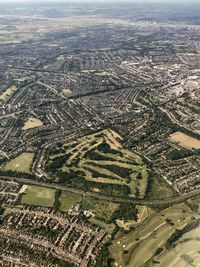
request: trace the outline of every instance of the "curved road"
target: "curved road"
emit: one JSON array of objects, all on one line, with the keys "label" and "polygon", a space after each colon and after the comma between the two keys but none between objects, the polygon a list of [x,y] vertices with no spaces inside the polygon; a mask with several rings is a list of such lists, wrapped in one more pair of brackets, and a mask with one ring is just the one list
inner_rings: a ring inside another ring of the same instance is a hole
[{"label": "curved road", "polygon": [[135,199],[119,197],[114,197],[97,193],[89,191],[88,192],[81,190],[72,188],[54,183],[49,183],[41,182],[36,180],[32,180],[24,178],[13,177],[5,176],[0,176],[0,180],[6,180],[13,181],[30,185],[35,185],[42,186],[50,188],[55,189],[66,191],[78,194],[84,196],[90,196],[103,200],[112,201],[118,203],[130,203],[135,205],[156,206],[165,205],[169,205],[184,202],[189,199],[195,196],[200,195],[200,188],[178,196],[161,200],[155,199],[151,200],[145,199]]}]

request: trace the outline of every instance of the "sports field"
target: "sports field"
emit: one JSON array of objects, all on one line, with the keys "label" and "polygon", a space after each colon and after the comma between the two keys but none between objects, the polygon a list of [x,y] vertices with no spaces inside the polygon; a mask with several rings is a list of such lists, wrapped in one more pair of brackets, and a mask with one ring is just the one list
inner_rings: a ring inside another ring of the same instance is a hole
[{"label": "sports field", "polygon": [[170,134],[169,140],[170,140],[177,143],[181,146],[188,149],[200,149],[200,140],[197,139],[185,134],[181,132],[176,132],[171,135]]},{"label": "sports field", "polygon": [[22,129],[23,130],[25,131],[26,130],[42,126],[43,124],[44,123],[40,120],[36,118],[32,118],[32,117],[28,119],[25,123]]},{"label": "sports field", "polygon": [[22,197],[21,202],[23,204],[33,205],[40,206],[49,207],[53,207],[55,194],[55,191],[56,190],[45,187],[39,186],[29,185],[25,193]]},{"label": "sports field", "polygon": [[15,158],[6,163],[5,166],[3,166],[2,170],[7,171],[11,170],[12,171],[22,172],[27,173],[31,173],[31,167],[34,155],[34,153],[24,152]]}]

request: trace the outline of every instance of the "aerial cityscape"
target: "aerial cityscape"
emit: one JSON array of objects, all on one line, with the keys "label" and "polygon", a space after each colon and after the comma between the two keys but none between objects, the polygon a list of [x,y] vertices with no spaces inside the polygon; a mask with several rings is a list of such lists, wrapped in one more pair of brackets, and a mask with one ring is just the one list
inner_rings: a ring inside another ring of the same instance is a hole
[{"label": "aerial cityscape", "polygon": [[0,266],[7,267],[181,267],[200,267],[200,3],[183,1],[154,1],[105,2],[91,1],[51,2],[42,1],[0,1],[0,189]]}]

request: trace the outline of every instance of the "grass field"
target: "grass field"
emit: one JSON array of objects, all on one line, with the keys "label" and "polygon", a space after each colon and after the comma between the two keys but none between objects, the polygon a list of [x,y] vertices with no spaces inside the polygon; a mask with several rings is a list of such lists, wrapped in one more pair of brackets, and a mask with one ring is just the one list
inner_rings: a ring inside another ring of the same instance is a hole
[{"label": "grass field", "polygon": [[[137,227],[137,230],[133,230],[125,234],[122,232],[117,235],[109,248],[111,256],[114,260],[113,266],[134,267],[144,267],[146,262],[148,262],[153,259],[158,248],[164,248],[166,242],[169,238],[177,229],[181,229],[193,221],[197,214],[184,204],[178,204],[159,212],[153,211],[149,213],[149,218],[144,222]],[[168,267],[168,265],[159,265],[157,266]]]},{"label": "grass field", "polygon": [[9,99],[12,95],[17,89],[15,86],[10,86],[12,87],[9,87],[6,91],[1,94],[0,95],[0,100],[4,100],[4,101]]},{"label": "grass field", "polygon": [[64,89],[61,91],[61,95],[66,96],[70,95],[72,92],[70,89]]},{"label": "grass field", "polygon": [[91,218],[90,217],[89,222],[98,226],[104,229],[105,229],[105,230],[108,234],[112,234],[115,228],[115,224],[113,223],[109,224],[104,222],[104,221],[99,220],[95,218]]},{"label": "grass field", "polygon": [[79,203],[81,204],[81,209],[84,211],[89,211],[91,212],[95,215],[89,219],[90,222],[100,227],[105,229],[107,233],[111,234],[114,230],[115,228],[115,224],[108,221],[112,218],[111,217],[113,212],[117,209],[118,205],[112,202],[102,201],[104,200],[98,200],[92,197],[83,197],[77,194],[65,191],[62,191],[62,192],[59,198],[60,206],[59,210],[65,212],[66,212],[73,206]]},{"label": "grass field", "polygon": [[172,197],[176,195],[176,193],[171,187],[171,186],[166,183],[163,178],[156,174],[154,174],[153,177],[151,177],[150,176],[148,189],[147,196],[150,199],[164,199]]},{"label": "grass field", "polygon": [[105,229],[107,233],[112,234],[116,226],[115,225],[113,222],[111,224],[111,218],[113,213],[119,206],[118,204],[111,202],[102,200],[98,200],[92,197],[85,197],[84,196],[83,201],[81,206],[82,210],[86,210],[92,212],[94,215],[94,217],[92,217],[88,220],[92,223]]},{"label": "grass field", "polygon": [[73,206],[79,203],[81,204],[81,209],[84,211],[89,211],[91,212],[95,215],[89,219],[90,222],[103,228],[110,234],[112,233],[115,228],[115,223],[105,222],[110,220],[113,212],[118,208],[118,204],[111,202],[100,200],[98,200],[92,197],[83,197],[77,194],[65,191],[62,191],[62,192],[59,198],[60,206],[60,211],[66,212]]},{"label": "grass field", "polygon": [[123,148],[122,137],[112,130],[105,130],[89,135],[85,136],[76,140],[53,149],[50,154],[46,166],[47,171],[55,172],[60,171],[68,175],[68,177],[76,177],[78,173],[85,181],[103,184],[124,185],[130,188],[130,196],[143,198],[145,194],[148,180],[148,176],[147,167],[139,156],[132,152]]},{"label": "grass field", "polygon": [[35,153],[31,153],[25,152],[15,158],[6,163],[5,166],[3,166],[2,170],[4,171],[8,171],[8,170],[20,172],[31,173],[31,165],[33,160],[34,154]]},{"label": "grass field", "polygon": [[188,204],[192,209],[193,210],[199,213],[200,215],[200,196],[197,196],[193,198],[188,200],[187,202]]},{"label": "grass field", "polygon": [[115,203],[107,201],[99,200],[92,197],[84,197],[83,200],[82,205],[82,209],[84,210],[88,210],[92,212],[96,217],[101,218],[107,221],[109,221],[111,217],[113,212],[117,209],[119,205]]},{"label": "grass field", "polygon": [[170,134],[169,140],[179,144],[181,146],[188,149],[200,149],[200,140],[196,139],[185,134],[181,132],[176,132],[171,135]]},{"label": "grass field", "polygon": [[200,252],[199,254],[200,242],[199,236],[200,230],[200,225],[196,228],[191,230],[186,233],[175,243],[175,247],[169,250],[167,250],[159,256],[155,257],[155,261],[160,263],[156,266],[171,267],[175,267],[173,266],[180,267],[188,267],[186,266],[198,267],[200,263]]},{"label": "grass field", "polygon": [[60,205],[60,210],[64,212],[67,212],[70,208],[76,204],[80,203],[82,200],[82,196],[81,196],[77,194],[65,191],[62,191],[61,195],[59,199]]},{"label": "grass field", "polygon": [[26,192],[25,193],[22,197],[21,202],[23,204],[34,205],[48,207],[53,207],[55,194],[55,190],[49,188],[38,186],[29,185]]},{"label": "grass field", "polygon": [[36,118],[29,118],[25,123],[22,129],[22,130],[26,130],[42,126],[43,124],[44,123],[40,120]]}]

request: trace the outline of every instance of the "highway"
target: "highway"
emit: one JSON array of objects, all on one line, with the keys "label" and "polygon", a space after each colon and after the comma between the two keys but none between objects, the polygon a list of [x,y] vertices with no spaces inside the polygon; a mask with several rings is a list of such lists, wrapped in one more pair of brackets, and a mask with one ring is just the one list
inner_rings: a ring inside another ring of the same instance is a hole
[{"label": "highway", "polygon": [[163,200],[157,199],[150,200],[146,199],[137,199],[118,197],[114,197],[97,193],[94,192],[81,190],[67,187],[68,186],[61,185],[54,183],[47,183],[35,180],[30,180],[30,179],[14,177],[4,176],[0,176],[1,181],[2,180],[6,180],[13,181],[29,185],[37,185],[59,190],[62,190],[74,193],[84,196],[89,196],[94,197],[101,200],[112,201],[118,203],[130,203],[134,205],[156,206],[162,206],[185,202],[187,200],[193,197],[200,195],[200,189],[197,189],[172,198],[162,199]]}]

